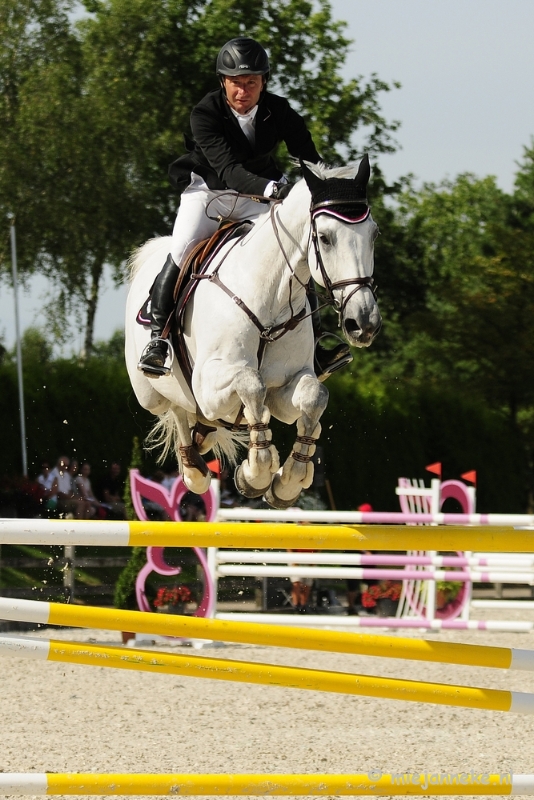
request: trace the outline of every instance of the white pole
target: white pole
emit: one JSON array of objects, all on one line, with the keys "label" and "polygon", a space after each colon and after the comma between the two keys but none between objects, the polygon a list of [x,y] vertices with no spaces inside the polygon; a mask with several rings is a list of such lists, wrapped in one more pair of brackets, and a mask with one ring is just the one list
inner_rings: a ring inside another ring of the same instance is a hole
[{"label": "white pole", "polygon": [[11,242],[12,270],[14,293],[15,323],[18,382],[20,419],[22,456],[22,472],[24,476],[28,476],[25,420],[22,357],[19,318],[18,295],[17,264],[15,219],[14,215],[10,215],[11,225],[10,224]]},{"label": "white pole", "polygon": [[65,592],[66,601],[72,603],[74,598],[75,578],[75,546],[71,545],[66,545],[64,548],[64,560],[65,560],[63,576],[63,584]]},{"label": "white pole", "polygon": [[[426,591],[426,606],[425,615],[428,620],[435,620],[436,604],[436,583],[432,581],[426,583],[425,587]],[[435,515],[439,513],[441,508],[441,478],[431,479],[431,489],[430,508],[431,514]],[[426,554],[434,558],[437,554],[437,551],[430,551]]]},{"label": "white pole", "polygon": [[214,547],[207,547],[207,560],[208,574],[213,586],[213,595],[214,593],[213,601],[209,616],[210,618],[214,618],[216,613],[217,607],[218,583],[217,565],[218,563],[218,549]]}]

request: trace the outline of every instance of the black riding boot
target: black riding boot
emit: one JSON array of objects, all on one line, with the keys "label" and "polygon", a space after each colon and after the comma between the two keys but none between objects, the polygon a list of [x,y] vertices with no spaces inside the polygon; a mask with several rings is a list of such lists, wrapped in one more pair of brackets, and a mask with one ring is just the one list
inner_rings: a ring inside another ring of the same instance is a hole
[{"label": "black riding boot", "polygon": [[170,368],[165,366],[166,358],[170,351],[171,346],[168,340],[162,338],[162,333],[173,308],[173,293],[179,273],[179,269],[170,253],[161,271],[158,275],[152,287],[150,298],[150,308],[152,320],[151,325],[151,340],[142,353],[137,368],[149,377],[158,377],[170,373]]},{"label": "black riding boot", "polygon": [[315,339],[315,348],[314,367],[317,377],[320,382],[324,382],[332,373],[347,365],[352,362],[353,358],[352,354],[348,345],[341,341],[339,345],[329,350],[325,349],[320,345],[319,340],[324,336],[336,334],[323,334],[321,324],[318,299],[314,291],[308,292],[308,301],[310,305],[313,330]]}]

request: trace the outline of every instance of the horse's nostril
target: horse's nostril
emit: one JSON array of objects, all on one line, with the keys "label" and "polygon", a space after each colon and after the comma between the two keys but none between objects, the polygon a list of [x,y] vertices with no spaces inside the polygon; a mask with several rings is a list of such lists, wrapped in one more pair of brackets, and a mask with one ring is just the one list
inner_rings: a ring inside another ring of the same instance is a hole
[{"label": "horse's nostril", "polygon": [[349,333],[353,333],[362,330],[354,318],[349,318],[344,321],[344,326],[348,334]]}]

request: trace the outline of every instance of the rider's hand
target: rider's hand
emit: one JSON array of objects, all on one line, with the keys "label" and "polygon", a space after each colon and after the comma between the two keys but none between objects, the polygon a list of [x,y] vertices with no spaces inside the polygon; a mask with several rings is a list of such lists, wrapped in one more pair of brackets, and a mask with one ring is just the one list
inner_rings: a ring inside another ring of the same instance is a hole
[{"label": "rider's hand", "polygon": [[270,197],[274,200],[282,200],[286,198],[292,189],[294,184],[290,183],[284,183],[286,184],[279,183],[275,183]]}]

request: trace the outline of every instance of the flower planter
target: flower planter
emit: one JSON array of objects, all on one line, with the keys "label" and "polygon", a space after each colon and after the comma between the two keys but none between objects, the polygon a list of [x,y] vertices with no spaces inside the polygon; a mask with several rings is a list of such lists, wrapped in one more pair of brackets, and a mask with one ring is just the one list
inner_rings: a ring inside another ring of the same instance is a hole
[{"label": "flower planter", "polygon": [[394,617],[396,614],[398,606],[398,601],[387,598],[378,598],[376,601],[376,612],[379,617]]},{"label": "flower planter", "polygon": [[174,604],[169,604],[167,612],[170,614],[181,615],[185,614],[186,604],[184,603],[178,603]]}]

